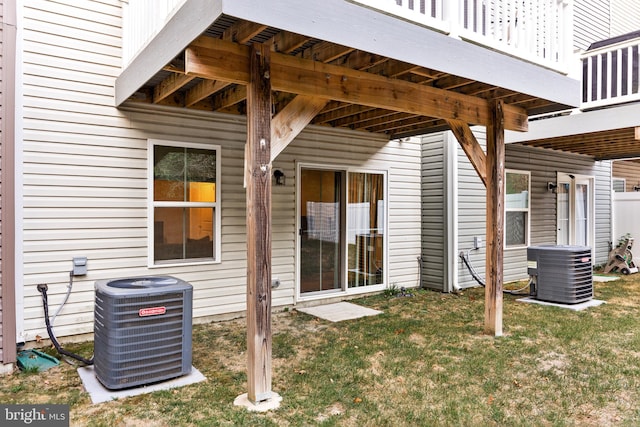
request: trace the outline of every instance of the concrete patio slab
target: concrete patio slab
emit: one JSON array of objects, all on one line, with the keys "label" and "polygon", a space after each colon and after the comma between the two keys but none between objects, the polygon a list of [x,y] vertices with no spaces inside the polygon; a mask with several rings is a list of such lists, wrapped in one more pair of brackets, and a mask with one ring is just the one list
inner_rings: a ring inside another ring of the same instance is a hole
[{"label": "concrete patio slab", "polygon": [[355,319],[363,317],[377,315],[384,312],[346,302],[338,302],[340,303],[335,303],[303,308],[297,308],[298,311],[333,322]]},{"label": "concrete patio slab", "polygon": [[517,299],[516,301],[527,303],[531,303],[535,304],[565,308],[574,311],[581,311],[591,307],[595,307],[606,303],[605,301],[593,299],[582,303],[574,304],[566,304],[556,303],[538,300],[533,297],[524,297],[526,298]]},{"label": "concrete patio slab", "polygon": [[96,404],[122,398],[144,394],[162,390],[166,390],[196,383],[207,380],[203,374],[193,367],[190,374],[169,380],[144,386],[121,390],[110,390],[104,387],[97,379],[94,372],[93,366],[82,367],[77,370],[82,380],[85,389],[90,395],[93,404]]}]

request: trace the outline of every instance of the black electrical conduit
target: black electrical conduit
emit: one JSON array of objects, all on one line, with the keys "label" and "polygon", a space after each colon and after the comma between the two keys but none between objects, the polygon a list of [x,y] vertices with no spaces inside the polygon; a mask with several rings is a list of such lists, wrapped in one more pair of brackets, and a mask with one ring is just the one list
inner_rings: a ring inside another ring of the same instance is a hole
[{"label": "black electrical conduit", "polygon": [[37,287],[38,291],[42,294],[45,322],[48,335],[53,344],[57,351],[61,354],[72,358],[87,365],[94,365],[93,356],[91,359],[87,359],[79,355],[70,352],[62,348],[62,347],[58,342],[54,334],[52,326],[49,318],[48,307],[48,299],[47,292],[48,288],[47,284],[38,284]]},{"label": "black electrical conduit", "polygon": [[[478,274],[472,265],[469,258],[469,254],[470,250],[465,251],[460,251],[459,256],[462,260],[466,266],[473,278],[477,283],[483,287],[486,287],[486,283]],[[520,289],[514,290],[504,290],[503,288],[503,293],[515,295],[525,295],[526,293],[519,292],[525,289],[531,285],[532,281],[530,280],[528,284],[524,287]]]}]

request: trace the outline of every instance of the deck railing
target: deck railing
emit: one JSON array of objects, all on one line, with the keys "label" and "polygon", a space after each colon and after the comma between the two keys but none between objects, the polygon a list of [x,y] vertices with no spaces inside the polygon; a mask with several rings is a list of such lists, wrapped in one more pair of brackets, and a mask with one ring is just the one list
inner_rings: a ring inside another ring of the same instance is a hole
[{"label": "deck railing", "polygon": [[442,32],[475,43],[566,73],[572,52],[572,0],[352,0],[352,1]]},{"label": "deck railing", "polygon": [[630,40],[585,52],[582,56],[582,76],[583,88],[581,109],[587,109],[635,101],[640,101],[640,37]]},{"label": "deck railing", "polygon": [[[364,5],[379,11],[468,41],[564,72],[568,69],[567,62],[572,52],[572,0],[344,0]],[[186,0],[132,0],[123,3],[123,65],[126,66],[166,23],[174,13]]]}]

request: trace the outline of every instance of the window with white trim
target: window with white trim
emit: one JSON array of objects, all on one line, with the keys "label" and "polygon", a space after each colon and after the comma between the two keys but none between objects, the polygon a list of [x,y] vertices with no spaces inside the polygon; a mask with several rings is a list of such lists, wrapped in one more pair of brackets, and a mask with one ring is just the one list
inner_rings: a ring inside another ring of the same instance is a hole
[{"label": "window with white trim", "polygon": [[524,171],[507,170],[505,174],[505,225],[504,233],[505,247],[518,247],[527,246],[529,241],[530,217],[530,172]]},{"label": "window with white trim", "polygon": [[626,190],[626,179],[624,178],[614,178],[616,177],[612,178],[612,185],[613,191],[618,192],[625,192]]},{"label": "window with white trim", "polygon": [[220,261],[220,147],[216,146],[168,141],[149,140],[150,164],[150,236],[153,236],[153,242],[150,246],[150,264],[157,265],[192,262],[203,262]]}]

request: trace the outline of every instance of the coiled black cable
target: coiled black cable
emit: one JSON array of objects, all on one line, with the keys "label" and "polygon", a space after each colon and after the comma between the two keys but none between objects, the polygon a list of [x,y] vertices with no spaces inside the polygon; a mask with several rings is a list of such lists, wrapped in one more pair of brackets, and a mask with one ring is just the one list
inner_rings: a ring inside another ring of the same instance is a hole
[{"label": "coiled black cable", "polygon": [[45,322],[48,335],[53,344],[57,351],[61,354],[72,358],[87,365],[93,365],[93,356],[91,359],[87,359],[79,355],[75,354],[63,349],[56,339],[49,317],[48,308],[48,299],[47,292],[48,288],[47,284],[38,284],[37,287],[38,291],[42,294]]}]

